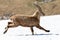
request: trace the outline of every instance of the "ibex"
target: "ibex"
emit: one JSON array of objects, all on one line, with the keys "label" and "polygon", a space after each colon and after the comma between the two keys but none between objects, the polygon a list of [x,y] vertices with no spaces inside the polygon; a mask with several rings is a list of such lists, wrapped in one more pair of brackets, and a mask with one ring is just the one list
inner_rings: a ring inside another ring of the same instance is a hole
[{"label": "ibex", "polygon": [[20,26],[18,25],[26,27],[30,27],[32,34],[33,36],[34,34],[33,26],[34,27],[35,25],[36,28],[44,30],[46,32],[50,32],[50,31],[45,29],[39,25],[40,21],[40,16],[41,14],[45,15],[42,11],[41,7],[37,4],[35,2],[34,4],[38,9],[34,14],[29,16],[27,14],[26,16],[17,14],[10,17],[10,20],[12,20],[12,22],[8,22],[8,24],[6,28],[5,27],[4,35],[10,27],[11,28],[12,28]]}]

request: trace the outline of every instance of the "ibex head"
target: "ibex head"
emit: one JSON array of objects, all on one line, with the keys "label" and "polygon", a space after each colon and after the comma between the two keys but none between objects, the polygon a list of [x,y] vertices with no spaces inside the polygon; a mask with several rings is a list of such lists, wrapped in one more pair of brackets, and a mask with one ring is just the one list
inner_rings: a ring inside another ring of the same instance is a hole
[{"label": "ibex head", "polygon": [[42,10],[40,6],[37,4],[40,2],[36,1],[32,4],[38,8],[39,13],[42,13],[43,16],[45,16],[45,14]]}]

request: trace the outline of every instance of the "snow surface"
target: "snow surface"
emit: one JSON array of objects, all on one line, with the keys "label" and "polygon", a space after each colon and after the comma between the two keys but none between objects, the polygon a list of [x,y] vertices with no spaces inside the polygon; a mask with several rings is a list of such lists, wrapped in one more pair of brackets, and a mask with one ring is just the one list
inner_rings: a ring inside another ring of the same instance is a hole
[{"label": "snow surface", "polygon": [[12,21],[10,20],[0,20],[0,40],[60,40],[60,15],[56,15],[52,16],[41,16],[40,20],[41,18],[40,23],[41,21],[40,25],[46,29],[51,31],[48,33],[35,27],[34,26],[34,31],[35,35],[31,35],[31,31],[29,27],[23,27],[19,26],[15,28],[9,28],[6,34],[3,34],[4,30],[5,32],[5,28],[7,25],[8,21]]}]

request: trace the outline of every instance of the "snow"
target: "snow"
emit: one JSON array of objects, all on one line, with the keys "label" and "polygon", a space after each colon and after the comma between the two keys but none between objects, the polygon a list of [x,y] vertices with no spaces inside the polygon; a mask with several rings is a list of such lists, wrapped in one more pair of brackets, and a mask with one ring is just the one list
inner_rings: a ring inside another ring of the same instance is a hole
[{"label": "snow", "polygon": [[59,40],[60,38],[60,15],[54,15],[50,16],[41,16],[40,20],[41,18],[40,23],[41,21],[40,25],[46,29],[51,31],[48,33],[35,27],[34,28],[34,34],[36,35],[31,35],[31,32],[29,27],[23,27],[19,26],[15,28],[9,28],[6,34],[3,34],[4,30],[5,32],[5,27],[6,27],[8,22],[12,20],[0,20],[0,40]]}]

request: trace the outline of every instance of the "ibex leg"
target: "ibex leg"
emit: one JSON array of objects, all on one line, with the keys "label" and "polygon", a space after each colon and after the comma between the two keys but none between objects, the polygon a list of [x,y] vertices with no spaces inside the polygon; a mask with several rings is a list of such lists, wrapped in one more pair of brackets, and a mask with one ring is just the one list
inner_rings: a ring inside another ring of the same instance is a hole
[{"label": "ibex leg", "polygon": [[32,34],[33,36],[34,34],[34,32],[33,27],[30,27]]},{"label": "ibex leg", "polygon": [[8,27],[5,27],[5,31],[2,33],[4,34],[8,31]]},{"label": "ibex leg", "polygon": [[39,25],[35,26],[40,29],[45,31],[46,32],[50,32],[50,30],[47,30],[42,27]]}]

